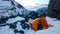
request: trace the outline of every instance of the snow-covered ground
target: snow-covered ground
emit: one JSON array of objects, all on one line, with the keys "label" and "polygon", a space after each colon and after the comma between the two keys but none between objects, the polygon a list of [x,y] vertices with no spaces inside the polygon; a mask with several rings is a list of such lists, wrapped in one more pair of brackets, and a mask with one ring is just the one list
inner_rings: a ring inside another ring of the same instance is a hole
[{"label": "snow-covered ground", "polygon": [[[55,19],[55,18],[46,17],[48,24],[50,24],[54,26],[52,27],[51,27],[45,30],[41,30],[34,32],[33,30],[29,29],[30,30],[25,30],[23,29],[25,32],[24,34],[60,34],[60,21]],[[19,33],[14,33],[14,29],[10,29],[9,26],[2,26],[4,27],[0,27],[0,34],[21,34]],[[21,17],[15,17],[17,18],[10,19],[6,22],[8,23],[8,22],[12,23],[12,21],[23,20],[25,19]],[[21,23],[17,23],[17,28],[18,30],[22,29],[20,26],[19,24]],[[34,21],[30,19],[29,22]]]},{"label": "snow-covered ground", "polygon": [[[0,0],[0,18],[1,18],[1,16],[4,16],[2,18],[4,17],[5,19],[7,15],[8,18],[9,16],[14,15],[14,16],[17,15],[19,11],[19,14],[23,14],[26,15],[30,13],[30,10],[28,10],[29,7],[26,10],[25,7],[22,6],[22,7],[20,7],[21,5],[19,5],[19,7],[18,7],[18,3],[15,2],[13,1],[11,2],[11,1],[2,1],[2,0]],[[18,30],[23,30],[25,33],[24,34],[60,34],[60,21],[55,19],[55,18],[46,17],[48,24],[50,24],[53,25],[53,27],[51,27],[45,30],[40,30],[35,32],[32,30],[30,28],[29,30],[26,30],[26,29],[24,30],[24,29],[22,29],[22,28],[19,22],[17,22],[17,25],[16,25],[17,26],[16,29],[18,29]],[[20,34],[20,33],[14,33],[14,29],[11,29],[9,28],[10,26],[9,25],[3,26],[2,27],[0,26],[0,34]],[[14,23],[14,22],[18,21],[18,20],[21,21],[21,20],[25,20],[25,18],[21,17],[18,16],[18,17],[15,17],[15,18],[9,18],[8,21],[6,21],[6,23],[10,24],[10,23]],[[26,22],[27,24],[32,23],[35,20],[29,19],[28,23]],[[36,9],[41,6],[35,7],[33,5],[32,10],[33,8],[36,8]],[[12,8],[16,8],[16,9],[11,10]],[[13,4],[15,4],[15,6],[14,5],[12,5],[12,2],[13,2]],[[5,9],[6,7],[7,9]],[[43,2],[44,3],[45,1]],[[26,2],[24,1],[24,2]],[[45,7],[45,6],[43,5]],[[5,4],[6,3],[6,4]],[[7,7],[8,7],[8,8]],[[19,8],[20,7],[20,8]],[[31,8],[30,8],[31,9]],[[35,9],[34,9],[35,10]],[[8,10],[8,11],[7,11]],[[16,12],[15,12],[16,11]],[[29,11],[29,12],[28,11]]]}]

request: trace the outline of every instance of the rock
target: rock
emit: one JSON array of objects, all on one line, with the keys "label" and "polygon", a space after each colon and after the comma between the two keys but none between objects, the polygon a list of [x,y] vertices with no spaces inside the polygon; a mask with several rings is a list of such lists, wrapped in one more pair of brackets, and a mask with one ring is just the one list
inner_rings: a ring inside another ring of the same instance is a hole
[{"label": "rock", "polygon": [[38,13],[39,18],[40,17],[44,17],[48,15],[47,11],[48,13],[47,8],[48,7],[44,7],[40,8],[35,12]]},{"label": "rock", "polygon": [[27,16],[25,19],[25,22],[28,22],[29,18]]},{"label": "rock", "polygon": [[60,20],[60,4],[59,6],[60,0],[56,1],[57,0],[50,0],[48,7],[48,16],[52,18],[57,18],[57,20]]},{"label": "rock", "polygon": [[9,0],[1,0],[4,1],[11,1]]},{"label": "rock", "polygon": [[11,29],[15,29],[16,27],[17,26],[11,23],[9,25],[10,30]]},{"label": "rock", "polygon": [[14,7],[15,5],[13,1],[12,0],[11,3]]},{"label": "rock", "polygon": [[20,30],[19,33],[24,34],[24,31],[22,30]]},{"label": "rock", "polygon": [[15,10],[17,8],[14,7],[10,9],[8,10]]},{"label": "rock", "polygon": [[22,26],[23,29],[27,29],[28,30],[30,26],[28,25],[30,24],[24,23]]},{"label": "rock", "polygon": [[24,8],[22,5],[18,4],[17,7],[20,8]]},{"label": "rock", "polygon": [[29,13],[28,17],[34,20],[35,19],[38,17],[38,13],[37,13],[33,11]]},{"label": "rock", "polygon": [[20,21],[21,23],[22,26],[25,22],[25,20],[22,20]]},{"label": "rock", "polygon": [[17,29],[16,30],[15,28],[14,33],[19,33]]},{"label": "rock", "polygon": [[7,23],[5,22],[9,19],[7,18],[4,18],[0,19],[0,24],[2,24]]}]

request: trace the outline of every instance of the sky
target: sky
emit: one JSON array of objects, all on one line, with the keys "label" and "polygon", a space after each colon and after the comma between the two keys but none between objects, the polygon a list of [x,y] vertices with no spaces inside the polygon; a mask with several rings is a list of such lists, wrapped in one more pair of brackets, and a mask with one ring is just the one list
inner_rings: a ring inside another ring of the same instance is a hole
[{"label": "sky", "polygon": [[[49,4],[49,0],[15,0],[15,1],[25,7],[25,8],[33,10],[34,7],[39,6],[43,4]],[[34,10],[35,10],[35,9],[34,8]]]},{"label": "sky", "polygon": [[24,6],[35,6],[43,4],[48,4],[49,2],[49,0],[14,0],[17,2],[23,5]]}]

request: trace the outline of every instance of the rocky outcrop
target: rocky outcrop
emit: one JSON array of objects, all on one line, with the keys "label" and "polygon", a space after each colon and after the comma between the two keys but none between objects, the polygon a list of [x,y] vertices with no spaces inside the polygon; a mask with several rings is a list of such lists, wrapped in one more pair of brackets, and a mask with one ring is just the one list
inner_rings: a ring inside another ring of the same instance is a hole
[{"label": "rocky outcrop", "polygon": [[48,8],[48,16],[55,18],[60,19],[60,4],[59,6],[60,0],[50,0]]}]

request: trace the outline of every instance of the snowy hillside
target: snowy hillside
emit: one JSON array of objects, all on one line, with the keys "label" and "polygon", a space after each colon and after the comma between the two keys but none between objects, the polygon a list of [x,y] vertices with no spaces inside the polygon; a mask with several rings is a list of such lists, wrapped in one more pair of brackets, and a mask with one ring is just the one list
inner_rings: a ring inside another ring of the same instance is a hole
[{"label": "snowy hillside", "polygon": [[[16,16],[16,15],[20,15],[20,16],[23,15],[23,17],[27,16],[32,10],[29,10],[25,8],[22,5],[14,1],[14,0],[0,0],[0,20],[1,18],[7,18],[7,17]],[[42,5],[37,7],[35,7],[37,10],[36,12],[38,11],[39,13],[43,11],[39,11],[40,10],[44,7],[47,8],[47,5],[46,4],[45,5]],[[35,9],[33,8],[34,10],[33,11],[34,11]],[[38,9],[40,9],[38,10]],[[5,3],[6,3],[6,4]],[[38,9],[37,8],[38,8]],[[44,10],[44,9],[43,10]]]},{"label": "snowy hillside", "polygon": [[[24,7],[13,0],[0,0],[0,19],[3,18],[9,17],[13,15],[14,16],[23,14],[24,15],[25,15],[29,13],[29,10],[25,9]],[[5,3],[6,3],[6,4],[5,5]]]},{"label": "snowy hillside", "polygon": [[[18,22],[16,26],[18,26],[15,28],[18,30],[23,30],[24,32],[24,34],[60,34],[60,21],[53,18],[47,17],[46,17],[48,24],[50,24],[54,26],[52,27],[51,27],[45,30],[41,30],[34,32],[33,30],[29,29],[30,30],[22,29],[22,27],[19,22]],[[14,31],[15,29],[11,29],[8,27],[11,27],[7,25],[5,26],[0,27],[0,34],[19,34],[21,33],[15,33]],[[16,22],[17,20],[21,20],[20,21],[25,19],[21,17],[17,17],[15,18],[10,19],[6,22],[8,23],[8,22],[12,23],[13,22],[13,23]],[[32,22],[34,20],[29,20],[29,22]],[[3,33],[3,32],[4,32],[5,33]],[[13,21],[14,20],[14,22]]]},{"label": "snowy hillside", "polygon": [[[21,5],[13,0],[0,0],[1,4],[0,2],[0,21],[1,23],[5,23],[9,18],[14,18],[18,16],[23,17],[28,20],[28,18],[35,19],[39,17],[43,14],[45,17],[44,13],[46,12],[43,10],[46,10],[47,6],[48,5],[44,5],[41,7],[39,6],[34,8],[38,9],[36,8],[40,7],[36,12],[34,11],[29,10],[25,8]],[[39,12],[44,12],[42,14]],[[45,8],[45,9],[41,9],[44,8]],[[6,3],[8,4],[5,4]],[[40,11],[41,10],[43,11]],[[38,16],[38,14],[39,14],[39,15]],[[31,18],[31,16],[32,16],[32,17]]]}]

